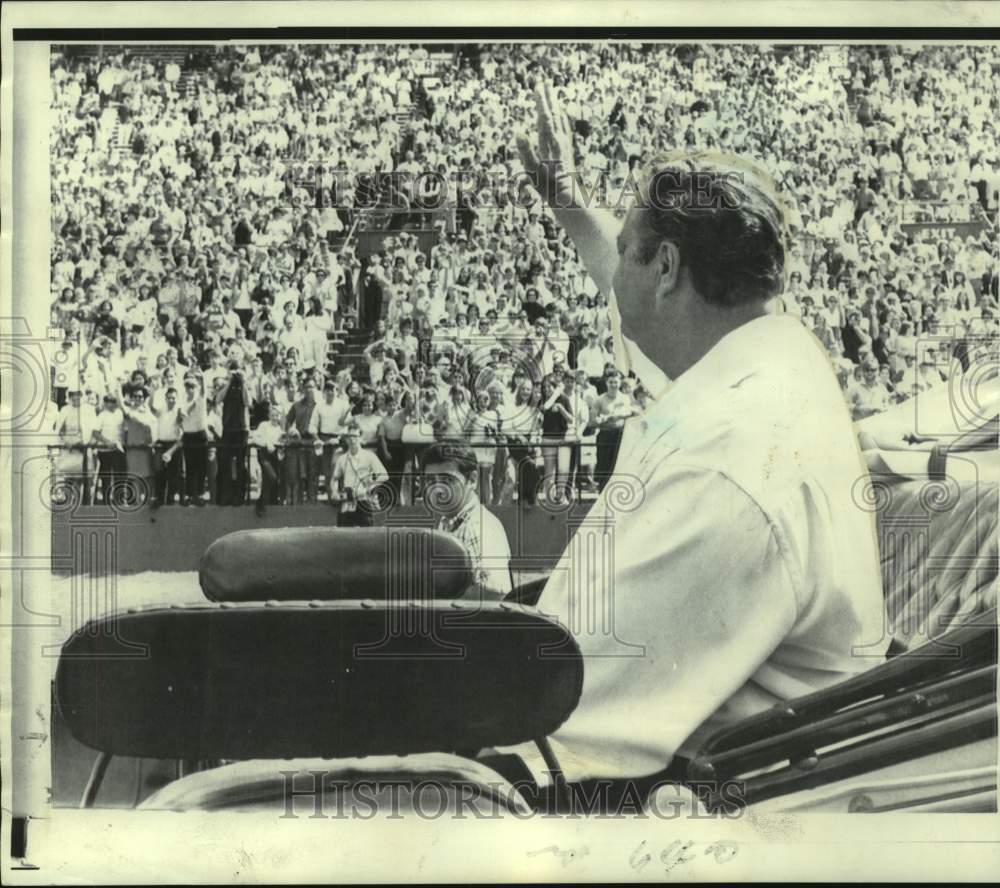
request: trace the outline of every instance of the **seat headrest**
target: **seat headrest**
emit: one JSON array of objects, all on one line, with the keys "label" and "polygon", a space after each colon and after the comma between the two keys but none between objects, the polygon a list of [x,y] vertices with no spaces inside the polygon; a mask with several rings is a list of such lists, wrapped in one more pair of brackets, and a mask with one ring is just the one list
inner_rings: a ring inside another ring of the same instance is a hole
[{"label": "seat headrest", "polygon": [[157,758],[290,758],[459,752],[528,741],[554,732],[575,708],[582,688],[582,659],[570,633],[536,611],[508,604],[320,602],[215,605],[205,602],[193,605],[162,607],[109,615],[89,623],[65,643],[54,682],[58,705],[73,735],[85,745],[117,755]]},{"label": "seat headrest", "polygon": [[470,556],[458,539],[450,534],[432,529],[388,526],[371,528],[291,528],[239,531],[222,537],[211,544],[202,556],[199,567],[199,582],[206,597],[213,601],[324,600],[454,599],[460,597],[473,582]]}]

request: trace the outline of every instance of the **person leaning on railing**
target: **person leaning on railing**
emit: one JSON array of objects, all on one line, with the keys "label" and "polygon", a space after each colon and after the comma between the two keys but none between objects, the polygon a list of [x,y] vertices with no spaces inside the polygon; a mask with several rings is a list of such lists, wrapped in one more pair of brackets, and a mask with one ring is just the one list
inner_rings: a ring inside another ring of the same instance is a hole
[{"label": "person leaning on railing", "polygon": [[610,479],[621,438],[625,421],[638,413],[632,402],[631,398],[620,391],[622,380],[621,372],[611,369],[605,375],[605,392],[596,399],[593,406],[593,424],[598,428],[597,439],[597,465],[595,474],[599,488],[603,489]]},{"label": "person leaning on railing", "polygon": [[315,395],[315,383],[310,377],[304,384],[302,397],[293,403],[286,416],[286,430],[288,442],[285,463],[285,504],[301,504],[303,499],[302,488],[306,484],[306,500],[310,503],[315,503],[317,499],[318,477],[318,460],[314,451],[318,424],[318,414]]},{"label": "person leaning on railing", "polygon": [[173,505],[175,498],[184,500],[184,466],[182,446],[182,431],[177,400],[177,389],[171,386],[166,389],[164,396],[164,406],[157,412],[153,409],[156,418],[154,452],[154,469],[156,480],[154,504]]},{"label": "person leaning on railing", "polygon": [[370,389],[364,391],[361,398],[360,406],[353,415],[353,422],[359,428],[361,436],[361,446],[366,449],[374,451],[378,443],[378,431],[381,424],[381,417],[375,410],[375,393]]},{"label": "person leaning on railing", "polygon": [[569,473],[570,451],[563,445],[568,431],[573,420],[572,406],[565,394],[563,384],[556,374],[550,374],[542,381],[542,395],[543,401],[541,405],[544,471],[543,492],[546,501],[556,504],[563,502],[563,483]]},{"label": "person leaning on railing", "polygon": [[122,387],[122,393],[124,421],[124,441],[127,472],[133,495],[137,500],[147,501],[154,496],[155,478],[153,444],[156,428],[156,418],[148,406],[148,392],[144,386]]},{"label": "person leaning on railing", "polygon": [[110,504],[112,492],[117,482],[126,474],[126,463],[124,445],[124,416],[115,395],[109,393],[103,397],[101,410],[97,415],[97,421],[91,438],[97,452],[98,468],[97,480],[104,504]]},{"label": "person leaning on railing", "polygon": [[514,466],[515,486],[519,504],[526,506],[534,505],[539,473],[535,461],[535,443],[540,432],[541,415],[534,403],[534,384],[527,378],[522,378],[515,389],[513,401],[508,404],[503,416],[502,429],[507,452]]},{"label": "person leaning on railing", "polygon": [[323,445],[321,470],[326,479],[327,491],[329,493],[334,468],[339,455],[338,450],[344,426],[351,414],[351,403],[333,380],[327,379],[323,386],[323,396],[317,405],[317,436]]},{"label": "person leaning on railing", "polygon": [[184,386],[186,399],[179,409],[178,413],[181,429],[185,471],[185,504],[205,505],[203,497],[207,481],[208,463],[208,417],[205,393],[202,381],[197,375],[190,373],[185,375]]},{"label": "person leaning on railing", "polygon": [[278,504],[285,451],[283,446],[285,435],[282,410],[278,406],[271,404],[268,419],[263,420],[250,434],[249,443],[255,447],[261,474],[261,485],[259,495],[255,505],[256,512],[260,516],[264,514],[266,506]]},{"label": "person leaning on railing", "polygon": [[91,439],[97,423],[97,414],[89,403],[84,400],[78,384],[67,388],[67,403],[59,410],[54,427],[61,450],[56,465],[57,474],[74,486],[80,485],[79,502],[84,505],[90,504],[90,480],[94,474],[93,455],[87,444]]},{"label": "person leaning on railing", "polygon": [[408,450],[402,439],[404,428],[409,420],[411,410],[412,396],[403,383],[399,381],[397,394],[385,401],[384,408],[380,411],[381,419],[378,429],[378,443],[377,452],[389,475],[389,482],[395,494],[397,504],[406,504],[412,499],[408,484],[404,483],[407,465]]},{"label": "person leaning on railing", "polygon": [[[465,410],[464,426],[457,434],[449,429],[444,436],[458,440],[464,438],[471,444],[478,468],[479,490],[479,501],[486,503],[492,498],[495,487],[494,473],[498,470],[498,456],[502,443],[502,419],[500,413],[493,404],[488,392],[482,391],[476,395],[475,409]],[[463,398],[467,395],[464,389],[456,388],[452,392],[460,392]]]}]

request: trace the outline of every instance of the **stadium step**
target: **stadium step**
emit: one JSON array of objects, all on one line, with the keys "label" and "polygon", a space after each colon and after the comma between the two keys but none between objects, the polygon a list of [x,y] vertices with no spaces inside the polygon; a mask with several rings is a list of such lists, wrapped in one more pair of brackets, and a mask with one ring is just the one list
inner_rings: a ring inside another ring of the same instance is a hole
[{"label": "stadium step", "polygon": [[[131,145],[129,140],[126,136],[128,130],[120,121],[120,116],[116,116],[116,119],[107,142],[109,154],[112,156],[118,156],[122,154],[127,154],[131,152]],[[121,107],[117,105],[116,110]]]},{"label": "stadium step", "polygon": [[178,92],[189,98],[193,97],[196,93],[198,88],[202,85],[202,77],[201,72],[183,69],[177,84]]}]

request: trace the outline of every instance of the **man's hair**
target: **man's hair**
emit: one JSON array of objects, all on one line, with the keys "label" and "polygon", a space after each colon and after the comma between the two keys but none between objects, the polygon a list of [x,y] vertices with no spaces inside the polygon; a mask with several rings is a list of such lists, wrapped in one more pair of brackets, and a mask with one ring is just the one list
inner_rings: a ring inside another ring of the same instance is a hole
[{"label": "man's hair", "polygon": [[447,438],[436,442],[428,447],[424,453],[421,462],[422,469],[426,469],[428,465],[439,463],[454,462],[462,473],[468,478],[476,477],[478,473],[478,465],[476,456],[472,447],[463,440],[455,438]]},{"label": "man's hair", "polygon": [[766,171],[740,158],[708,152],[685,155],[671,153],[656,158],[645,168],[637,203],[642,209],[645,234],[638,261],[651,262],[663,240],[675,242],[697,292],[709,303],[731,307],[776,296],[784,287],[786,228],[781,198]]}]

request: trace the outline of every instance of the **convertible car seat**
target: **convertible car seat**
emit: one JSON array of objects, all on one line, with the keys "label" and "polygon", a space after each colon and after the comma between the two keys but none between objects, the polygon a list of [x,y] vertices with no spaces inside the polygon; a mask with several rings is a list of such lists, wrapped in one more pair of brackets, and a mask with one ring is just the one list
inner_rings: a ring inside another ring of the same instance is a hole
[{"label": "convertible car seat", "polygon": [[[535,741],[546,756],[552,756],[546,738],[573,712],[582,688],[582,662],[573,636],[535,611],[505,604],[363,601],[248,604],[227,603],[141,608],[91,621],[65,643],[56,673],[55,700],[62,718],[76,740],[99,753],[80,804],[92,806],[113,756],[184,762],[188,777],[147,797],[144,806],[182,808],[282,805],[283,772],[322,771],[348,794],[361,778],[414,785],[442,779],[451,794],[509,811],[524,809],[525,802],[502,777],[467,758],[481,748]],[[132,654],[123,657],[123,638]]]},{"label": "convertible car seat", "polygon": [[385,526],[378,528],[335,528],[325,527],[238,531],[222,537],[208,547],[199,563],[199,581],[204,595],[212,601],[323,600],[392,600],[457,599],[468,591],[473,581],[470,557],[458,539],[445,532],[423,528]]}]

